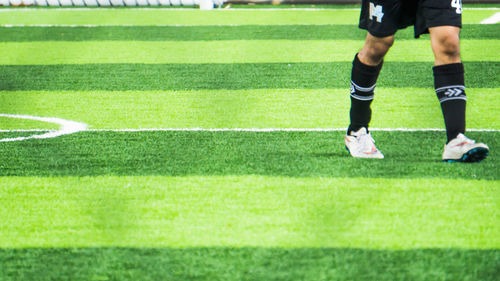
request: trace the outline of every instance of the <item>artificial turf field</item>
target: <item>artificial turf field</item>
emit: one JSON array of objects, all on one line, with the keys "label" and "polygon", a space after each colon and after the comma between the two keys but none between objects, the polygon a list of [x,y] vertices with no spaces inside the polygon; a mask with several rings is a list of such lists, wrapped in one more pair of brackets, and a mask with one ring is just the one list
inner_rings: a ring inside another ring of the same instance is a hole
[{"label": "artificial turf field", "polygon": [[[500,25],[478,23],[500,11],[493,6],[465,6],[461,46],[466,71],[468,136],[490,145],[489,158],[473,165],[440,162],[445,137],[439,103],[433,90],[432,69],[433,61],[428,34],[415,41],[411,29],[401,30],[381,72],[373,105],[372,133],[385,160],[364,160],[349,158],[343,143],[344,129],[348,124],[350,64],[355,52],[363,45],[364,33],[356,27],[359,10],[334,6],[318,9],[237,9],[206,11],[184,9],[0,9],[0,114],[55,117],[87,124],[89,129],[53,138],[0,142],[0,280],[500,280],[500,55]],[[23,137],[59,130],[58,124],[0,116],[0,139]]]}]

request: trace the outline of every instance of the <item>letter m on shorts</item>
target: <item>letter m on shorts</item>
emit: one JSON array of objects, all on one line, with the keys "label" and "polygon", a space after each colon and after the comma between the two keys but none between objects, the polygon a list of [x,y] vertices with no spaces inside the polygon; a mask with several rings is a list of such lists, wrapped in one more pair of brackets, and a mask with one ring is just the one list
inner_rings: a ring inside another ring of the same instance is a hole
[{"label": "letter m on shorts", "polygon": [[382,10],[383,9],[382,5],[374,5],[371,1],[370,4],[370,10],[369,8],[370,16],[369,14],[370,20],[373,20],[373,17],[376,17],[377,21],[377,22],[381,23],[383,18],[384,14]]}]

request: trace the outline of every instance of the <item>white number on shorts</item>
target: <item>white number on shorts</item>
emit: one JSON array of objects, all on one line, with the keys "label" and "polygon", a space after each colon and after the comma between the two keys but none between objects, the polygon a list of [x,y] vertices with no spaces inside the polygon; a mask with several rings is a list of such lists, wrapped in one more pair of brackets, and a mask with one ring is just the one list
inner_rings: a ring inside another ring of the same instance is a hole
[{"label": "white number on shorts", "polygon": [[456,13],[458,14],[462,14],[462,1],[460,0],[452,0],[451,3],[451,7],[456,8]]},{"label": "white number on shorts", "polygon": [[381,23],[382,21],[383,15],[384,17],[383,9],[382,5],[377,5],[375,6],[371,1],[370,4],[370,11],[369,9],[370,14],[369,16],[370,20],[373,20],[373,17],[376,17],[377,22]]}]

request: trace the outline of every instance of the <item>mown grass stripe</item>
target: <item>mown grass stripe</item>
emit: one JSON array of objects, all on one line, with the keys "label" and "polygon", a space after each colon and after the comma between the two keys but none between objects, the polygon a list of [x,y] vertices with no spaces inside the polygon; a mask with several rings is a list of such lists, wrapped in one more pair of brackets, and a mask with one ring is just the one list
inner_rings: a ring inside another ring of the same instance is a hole
[{"label": "mown grass stripe", "polygon": [[5,280],[54,280],[64,276],[71,280],[143,280],[147,281],[164,280],[303,280],[379,280],[383,281],[406,280],[432,280],[455,281],[477,280],[490,281],[497,280],[500,250],[430,249],[416,249],[400,251],[335,248],[314,248],[292,249],[252,247],[241,248],[219,247],[180,248],[130,248],[106,247],[104,248],[50,248],[0,249],[0,263],[4,266],[0,276]]},{"label": "mown grass stripe", "polygon": [[132,177],[128,176],[74,177],[3,177],[0,201],[0,232],[2,248],[49,247],[233,247],[251,246],[296,248],[321,247],[378,249],[452,248],[473,249],[500,249],[500,196],[497,191],[500,181],[490,181],[459,179],[436,179],[297,178],[262,176],[191,176],[185,177]]},{"label": "mown grass stripe", "polygon": [[[12,66],[0,65],[0,91],[41,90],[58,91],[65,90],[105,90],[112,91],[135,90],[186,90],[209,89],[275,89],[280,88],[299,89],[348,88],[352,66],[351,62],[337,62],[333,63],[294,63],[230,64],[108,64],[76,65],[20,65]],[[385,62],[377,84],[378,87],[398,87],[433,88],[432,68],[433,63],[427,62],[389,62]],[[466,86],[470,88],[497,88],[500,84],[500,63],[483,61],[471,62],[464,62],[466,71]]]},{"label": "mown grass stripe", "polygon": [[[328,132],[345,131],[345,128],[153,128],[149,129],[92,129],[80,130],[83,131],[102,131],[125,132],[136,132],[159,131],[188,131],[195,132],[200,131],[223,132],[233,131],[236,132],[264,132],[262,133],[271,132]],[[429,131],[440,132],[444,132],[446,129],[434,128],[417,128],[413,129],[409,128],[374,128],[370,127],[370,131],[395,132],[424,132]],[[500,132],[500,130],[494,129],[469,129],[466,131],[473,132]],[[27,132],[31,131],[35,132],[40,131],[48,131],[45,129],[28,129],[24,130],[20,129],[21,130],[0,130],[3,132],[11,132],[16,131]]]},{"label": "mown grass stripe", "polygon": [[[242,11],[254,11],[256,10],[265,12],[270,11],[288,10],[301,11],[337,10],[352,10],[359,11],[360,7],[359,4],[295,4],[281,4],[278,6],[274,4],[267,4],[263,3],[258,5],[247,4],[229,3],[231,4],[218,10],[224,10],[224,11],[236,9]],[[197,5],[185,6],[177,6],[172,6],[91,6],[59,6],[40,6],[36,7],[28,6],[4,6],[0,7],[0,12],[23,11],[43,10],[44,9],[71,11],[85,11],[98,9],[101,10],[115,10],[119,9],[136,10],[158,10],[156,11],[167,10],[173,11],[178,10],[189,10],[198,9]],[[462,7],[463,10],[500,10],[497,4],[493,3],[485,3],[475,4],[465,3]]]},{"label": "mown grass stripe", "polygon": [[[304,89],[222,90],[172,91],[76,91],[56,92],[52,91],[8,92],[0,92],[0,113],[54,117],[86,123],[90,129],[169,128],[344,128],[349,123],[348,116],[350,100],[348,87],[344,89],[328,89],[308,90]],[[443,128],[442,113],[433,89],[405,88],[379,88],[372,106],[373,112],[372,127],[385,128]],[[468,128],[500,129],[500,119],[498,115],[490,113],[500,108],[500,94],[497,87],[493,89],[468,89]],[[0,129],[53,128],[42,122],[25,124],[22,120],[0,117]]]},{"label": "mown grass stripe", "polygon": [[[301,24],[305,25],[316,24],[348,24],[357,25],[359,18],[359,10],[331,9],[309,11],[293,10],[223,10],[203,11],[196,9],[102,9],[74,10],[66,9],[15,9],[1,14],[0,25],[13,24],[22,24],[26,25],[37,24],[74,24],[78,25],[87,24],[110,25],[163,25],[167,24],[176,25],[278,25],[292,25]],[[494,14],[497,10],[470,10],[463,12],[463,24],[477,24]]]},{"label": "mown grass stripe", "polygon": [[[0,40],[4,42],[47,41],[102,41],[116,40],[121,41],[125,40],[136,41],[200,41],[205,40],[209,41],[216,40],[274,40],[278,39],[295,40],[363,40],[367,32],[352,25],[324,25],[320,26],[302,25],[272,26],[247,25],[245,26],[167,26],[163,27],[153,26],[75,27],[20,27],[0,28]],[[472,24],[462,26],[461,39],[500,39],[500,28],[494,25],[487,25]],[[413,39],[413,29],[408,28],[397,32],[396,39]]]},{"label": "mown grass stripe", "polygon": [[36,10],[20,10],[10,13],[3,13],[0,20],[0,24],[97,24],[104,25],[108,24],[115,25],[119,24],[146,25],[166,24],[181,25],[243,25],[254,24],[258,25],[283,24],[355,24],[359,16],[359,11],[353,10],[326,10],[308,11],[286,10],[267,11],[255,10],[224,10],[202,11],[195,9],[172,10],[166,9],[161,10],[157,9],[112,9],[102,10],[98,9],[78,10],[66,10],[38,9]]},{"label": "mown grass stripe", "polygon": [[[5,54],[0,57],[0,65],[38,65],[63,64],[129,63],[165,64],[169,63],[190,64],[215,63],[271,63],[276,62],[289,63],[312,62],[350,62],[355,51],[362,47],[364,41],[358,40],[223,40],[219,41],[164,41],[160,42],[144,41],[95,41],[73,42],[60,41],[40,42],[6,42],[0,43],[0,53]],[[397,42],[386,57],[385,61],[423,62],[433,62],[434,58],[430,46],[429,40],[406,40]],[[462,59],[466,61],[500,61],[498,54],[498,48],[500,40],[481,40],[472,39],[461,41]],[[480,44],[481,50],[476,49]]]},{"label": "mown grass stripe", "polygon": [[[391,178],[423,178],[481,179],[500,180],[500,174],[498,170],[500,158],[499,132],[468,132],[469,137],[488,144],[491,150],[488,158],[480,164],[470,165],[442,163],[441,156],[446,134],[442,132],[372,132],[378,147],[385,155],[386,159],[379,161],[354,159],[348,155],[343,142],[345,132],[272,132],[264,134],[255,132],[81,132],[76,134],[45,140],[33,140],[22,142],[0,143],[0,148],[3,152],[0,156],[0,176],[46,176],[151,175],[179,176],[206,175],[210,176],[253,175],[299,177],[355,177],[370,178],[374,177]],[[17,133],[0,133],[1,138],[14,137]],[[497,182],[491,185],[498,187]]]},{"label": "mown grass stripe", "polygon": [[[0,131],[5,130],[30,130],[34,129],[35,130],[58,129],[59,127],[58,125],[41,122],[33,120],[18,119],[8,118],[1,118],[0,116]],[[0,100],[4,100],[1,97]]]}]

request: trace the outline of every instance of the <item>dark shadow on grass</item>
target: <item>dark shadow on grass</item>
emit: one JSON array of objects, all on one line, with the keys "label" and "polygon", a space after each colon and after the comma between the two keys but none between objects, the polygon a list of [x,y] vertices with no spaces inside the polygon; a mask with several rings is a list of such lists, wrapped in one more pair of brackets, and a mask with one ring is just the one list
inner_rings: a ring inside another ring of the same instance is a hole
[{"label": "dark shadow on grass", "polygon": [[349,155],[349,152],[345,151],[344,153],[312,153],[311,155],[315,157],[322,158],[329,158],[344,157]]},{"label": "dark shadow on grass", "polygon": [[[360,40],[364,40],[366,32],[353,25],[337,25],[252,25],[230,26],[100,26],[91,28],[83,27],[70,27],[54,26],[50,28],[29,26],[4,28],[0,29],[0,37],[3,42],[59,41],[108,41],[112,40],[129,41],[189,41],[240,40]],[[495,25],[465,24],[461,31],[461,39],[496,39],[500,37],[500,30]],[[408,39],[413,40],[413,30],[408,28],[399,31],[396,35],[397,40]]]},{"label": "dark shadow on grass", "polygon": [[470,137],[486,143],[491,147],[490,157],[478,164],[453,164],[440,162],[444,137],[442,132],[373,132],[380,150],[384,153],[386,158],[382,160],[368,159],[353,159],[346,151],[343,142],[344,132],[138,132],[121,133],[115,132],[81,132],[77,134],[51,139],[4,143],[0,143],[0,176],[54,176],[141,175],[189,176],[194,175],[256,175],[298,177],[370,177],[393,178],[424,178],[481,179],[500,180],[498,169],[500,162],[499,146],[500,132],[475,133],[469,133]]},{"label": "dark shadow on grass", "polygon": [[188,280],[382,280],[484,280],[497,280],[500,275],[500,250],[433,249],[395,250],[375,250],[340,248],[303,248],[293,249],[271,248],[252,248],[208,247],[179,249],[173,248],[48,248],[0,249],[0,280]]},{"label": "dark shadow on grass", "polygon": [[[160,91],[177,90],[244,89],[327,89],[337,88],[348,89],[352,64],[348,62],[333,62],[329,63],[294,63],[292,68],[288,63],[246,63],[224,64],[82,64],[60,65],[0,65],[0,90],[9,91],[17,91],[28,90],[41,91],[45,90],[52,91],[102,90],[111,91],[142,90],[156,90]],[[404,87],[427,88],[432,87],[431,62],[385,62],[384,70],[377,83],[377,87]],[[496,88],[500,83],[500,77],[498,73],[500,62],[465,62],[467,87],[478,88]],[[394,77],[404,77],[404,79],[394,79]]]}]

